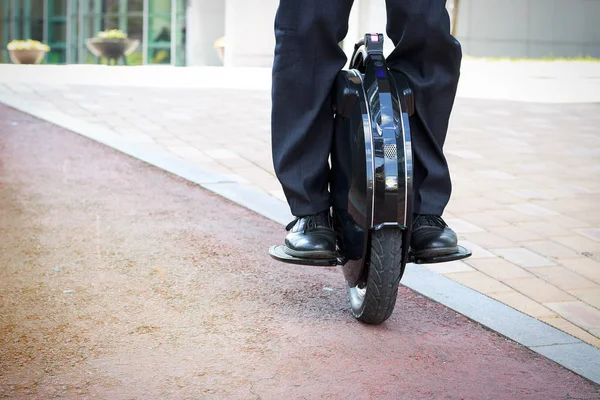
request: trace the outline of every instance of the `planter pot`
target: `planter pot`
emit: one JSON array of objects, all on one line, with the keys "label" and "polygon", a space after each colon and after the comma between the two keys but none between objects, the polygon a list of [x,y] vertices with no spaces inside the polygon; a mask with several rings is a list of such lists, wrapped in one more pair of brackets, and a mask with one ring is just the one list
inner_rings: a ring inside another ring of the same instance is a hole
[{"label": "planter pot", "polygon": [[102,57],[106,58],[108,63],[111,60],[117,60],[121,58],[124,60],[126,56],[134,52],[139,45],[139,40],[127,39],[112,39],[92,38],[87,40],[86,41],[86,47],[97,57]]},{"label": "planter pot", "polygon": [[39,64],[43,59],[47,51],[43,50],[32,49],[30,50],[9,50],[9,55],[11,59],[14,64]]}]

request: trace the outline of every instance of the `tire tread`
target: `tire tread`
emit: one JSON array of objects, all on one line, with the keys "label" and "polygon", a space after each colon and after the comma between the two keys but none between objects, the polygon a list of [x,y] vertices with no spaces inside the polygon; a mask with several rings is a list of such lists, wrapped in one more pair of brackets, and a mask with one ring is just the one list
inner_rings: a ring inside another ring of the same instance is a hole
[{"label": "tire tread", "polygon": [[354,317],[367,324],[380,324],[389,318],[395,307],[399,283],[403,273],[402,262],[402,232],[398,229],[383,228],[383,229],[373,232],[371,242],[371,257],[364,304],[361,311],[352,310]]}]

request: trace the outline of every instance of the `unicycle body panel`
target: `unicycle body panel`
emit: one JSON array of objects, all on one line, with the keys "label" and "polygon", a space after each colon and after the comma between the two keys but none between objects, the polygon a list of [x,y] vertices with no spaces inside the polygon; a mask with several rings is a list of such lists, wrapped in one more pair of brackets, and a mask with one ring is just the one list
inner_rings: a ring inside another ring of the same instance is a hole
[{"label": "unicycle body panel", "polygon": [[[365,271],[370,264],[373,231],[385,228],[400,229],[405,235],[403,243],[407,243],[412,212],[412,157],[408,109],[405,105],[407,99],[401,99],[394,79],[386,66],[383,51],[383,35],[366,35],[365,39],[358,44],[351,59],[349,69],[339,72],[334,88],[335,121],[330,184],[334,221],[340,252],[347,260],[342,268],[349,287],[353,287],[365,280]],[[401,263],[396,267],[403,271],[408,257],[408,249],[402,245]]]}]

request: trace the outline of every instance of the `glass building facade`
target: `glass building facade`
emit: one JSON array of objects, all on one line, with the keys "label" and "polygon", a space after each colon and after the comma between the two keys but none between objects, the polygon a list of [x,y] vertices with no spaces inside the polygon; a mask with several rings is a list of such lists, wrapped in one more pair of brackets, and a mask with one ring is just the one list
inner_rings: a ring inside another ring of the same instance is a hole
[{"label": "glass building facade", "polygon": [[86,48],[85,40],[96,36],[98,32],[111,29],[119,29],[127,34],[129,38],[139,40],[140,44],[134,52],[127,56],[127,65],[157,64],[186,65],[185,55],[186,31],[186,0],[135,0],[131,1],[119,0],[0,0],[0,41],[1,45],[0,62],[10,62],[6,46],[12,40],[34,39],[47,44],[52,48],[46,57],[45,63],[53,64],[96,63],[98,59]]}]

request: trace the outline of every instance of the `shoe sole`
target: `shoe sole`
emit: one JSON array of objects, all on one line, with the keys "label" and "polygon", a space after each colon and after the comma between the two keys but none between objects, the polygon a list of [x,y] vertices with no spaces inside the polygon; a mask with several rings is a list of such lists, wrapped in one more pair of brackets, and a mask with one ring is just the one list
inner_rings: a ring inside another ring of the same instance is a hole
[{"label": "shoe sole", "polygon": [[287,254],[294,257],[301,258],[325,259],[337,258],[337,253],[318,251],[298,251],[291,249],[286,246],[283,246],[283,251]]},{"label": "shoe sole", "polygon": [[415,258],[425,259],[429,258],[449,255],[454,254],[458,252],[458,247],[450,247],[433,249],[429,249],[418,251],[411,250],[412,254]]}]

